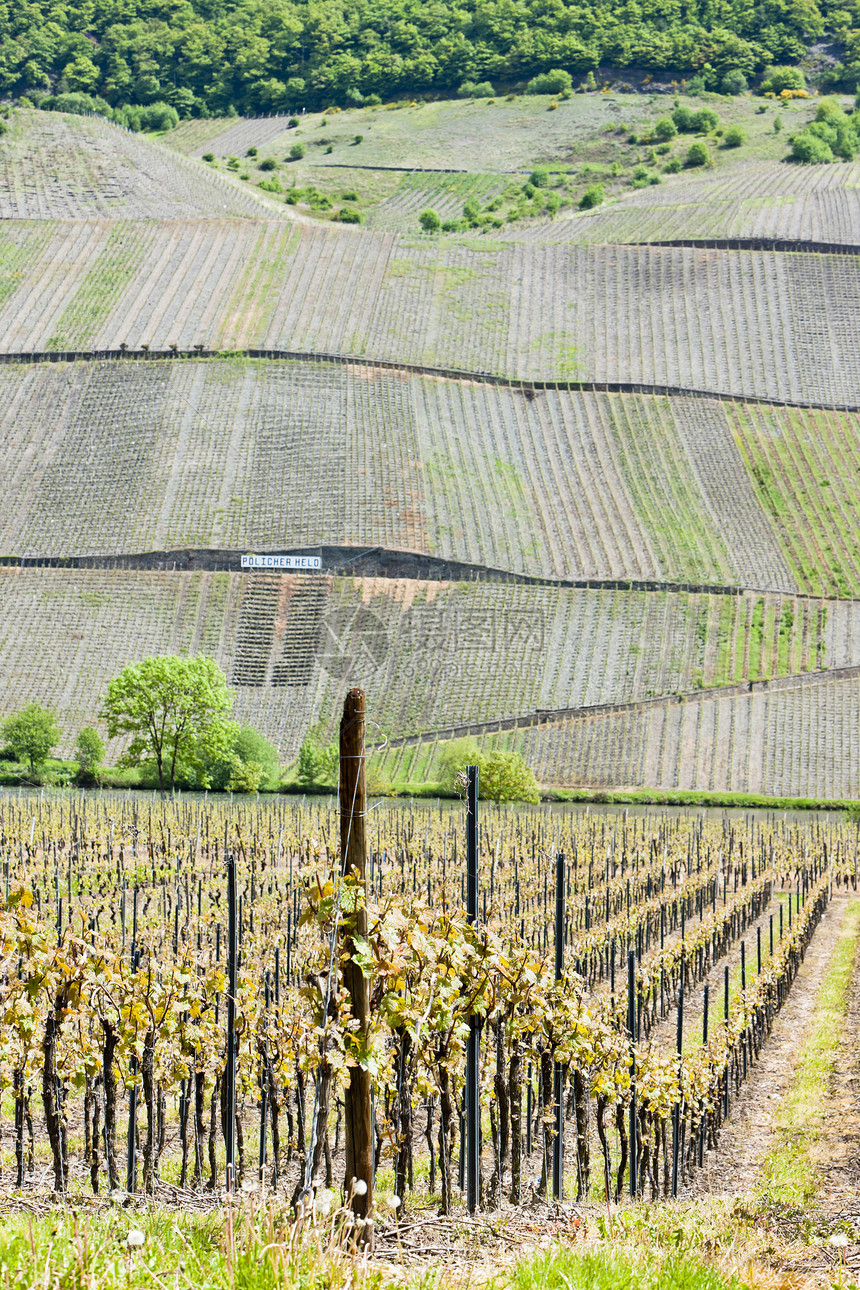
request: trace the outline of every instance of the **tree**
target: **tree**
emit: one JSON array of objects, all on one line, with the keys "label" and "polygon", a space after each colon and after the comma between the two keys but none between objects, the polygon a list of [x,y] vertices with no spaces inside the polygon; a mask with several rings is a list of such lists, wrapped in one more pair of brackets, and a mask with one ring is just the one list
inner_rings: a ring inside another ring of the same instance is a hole
[{"label": "tree", "polygon": [[305,155],[305,147],[300,142],[292,145],[289,151],[288,159],[292,161],[301,160]]},{"label": "tree", "polygon": [[183,763],[198,764],[203,752],[210,757],[225,743],[229,732],[223,719],[231,709],[233,698],[223,673],[214,659],[202,654],[192,658],[166,655],[148,658],[128,666],[109,683],[101,715],[106,721],[109,738],[128,733],[133,737],[121,761],[126,765],[138,765],[151,758],[155,760],[160,790],[164,792],[165,784],[174,789],[178,767]]},{"label": "tree", "polygon": [[746,135],[740,125],[734,124],[726,130],[724,138],[724,146],[727,148],[734,148],[742,146],[746,139]]},{"label": "tree", "polygon": [[440,230],[442,221],[440,217],[436,211],[430,208],[427,208],[419,214],[419,224],[424,231],[430,233],[435,233]]},{"label": "tree", "polygon": [[478,763],[480,776],[479,783],[481,797],[490,799],[498,803],[505,801],[522,801],[536,803],[540,800],[538,786],[532,771],[518,752],[503,750],[494,750],[482,754]]},{"label": "tree", "polygon": [[462,738],[444,744],[438,756],[438,780],[443,792],[455,792],[457,776],[465,770],[466,766],[480,764],[480,750],[476,742],[469,738]]},{"label": "tree", "polygon": [[579,208],[583,210],[591,209],[601,204],[605,197],[605,191],[602,184],[598,183],[589,187],[583,194],[579,202]]},{"label": "tree", "polygon": [[31,775],[46,761],[59,740],[60,734],[54,715],[36,702],[31,702],[18,712],[7,718],[2,727],[3,735],[19,761],[27,760]]},{"label": "tree", "polygon": [[686,166],[691,167],[711,166],[711,156],[705,143],[701,141],[696,141],[689,147],[686,157]]},{"label": "tree", "polygon": [[746,77],[742,71],[738,69],[732,69],[725,74],[720,83],[720,93],[729,96],[737,96],[746,92],[748,86]]},{"label": "tree", "polygon": [[663,117],[658,120],[653,129],[653,133],[656,138],[662,141],[667,141],[675,137],[678,131],[675,122],[669,117]]},{"label": "tree", "polygon": [[217,791],[244,792],[276,791],[280,783],[280,758],[277,750],[259,731],[248,725],[241,725],[231,720],[219,724],[217,740],[203,739],[197,759],[196,781],[202,786]]},{"label": "tree", "polygon": [[78,764],[77,782],[84,786],[93,786],[97,781],[97,773],[105,752],[105,745],[97,731],[91,727],[85,727],[78,735],[75,745],[75,753]]}]

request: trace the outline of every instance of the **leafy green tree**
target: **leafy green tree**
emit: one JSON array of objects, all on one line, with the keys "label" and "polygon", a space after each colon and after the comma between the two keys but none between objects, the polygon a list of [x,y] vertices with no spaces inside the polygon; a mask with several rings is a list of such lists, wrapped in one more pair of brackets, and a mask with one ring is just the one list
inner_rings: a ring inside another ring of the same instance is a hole
[{"label": "leafy green tree", "polygon": [[800,67],[790,66],[774,66],[766,69],[761,86],[761,93],[779,95],[785,90],[798,91],[805,90],[806,86],[804,73]]},{"label": "leafy green tree", "polygon": [[288,159],[292,161],[301,160],[305,155],[306,150],[303,144],[297,143],[291,146],[288,155]]},{"label": "leafy green tree", "polygon": [[504,801],[521,801],[536,803],[540,800],[538,786],[533,773],[519,752],[503,750],[493,750],[482,754],[478,763],[480,776],[479,785],[481,797],[498,803]]},{"label": "leafy green tree", "polygon": [[441,228],[442,220],[436,211],[430,208],[427,208],[419,214],[419,223],[422,229],[428,233],[437,233]]},{"label": "leafy green tree", "polygon": [[675,137],[678,132],[675,122],[669,117],[663,117],[656,122],[653,131],[654,136],[661,141],[666,141]]},{"label": "leafy green tree", "polygon": [[724,146],[727,148],[734,148],[742,146],[746,139],[745,133],[740,125],[735,124],[729,127],[726,131],[724,137]]},{"label": "leafy green tree", "polygon": [[791,141],[791,155],[793,160],[806,164],[815,164],[828,163],[834,161],[834,154],[826,140],[808,131],[804,131],[794,137]]},{"label": "leafy green tree", "polygon": [[214,757],[219,747],[224,747],[229,731],[224,720],[232,706],[233,696],[217,663],[208,656],[185,657],[165,655],[148,658],[128,666],[109,683],[101,715],[106,722],[109,738],[129,733],[132,737],[121,764],[132,766],[154,758],[160,791],[174,788],[178,769],[185,765],[198,766],[202,756]]},{"label": "leafy green tree", "polygon": [[537,75],[528,82],[526,90],[527,94],[544,94],[555,95],[572,89],[572,76],[568,71],[556,68]]},{"label": "leafy green tree", "polygon": [[99,733],[92,727],[85,727],[78,734],[75,745],[75,757],[78,763],[77,782],[84,786],[91,786],[97,782],[99,768],[103,760],[105,752],[105,745]]},{"label": "leafy green tree", "polygon": [[36,702],[31,702],[3,722],[2,728],[3,736],[19,761],[27,761],[31,775],[38,769],[47,760],[60,738],[60,731],[53,714]]},{"label": "leafy green tree", "polygon": [[737,96],[745,93],[748,87],[747,79],[743,72],[739,69],[732,69],[725,74],[720,83],[720,93],[729,96]]},{"label": "leafy green tree", "polygon": [[481,753],[478,745],[473,739],[463,738],[446,743],[438,754],[437,763],[438,769],[437,774],[441,789],[446,792],[456,792],[457,778],[465,769],[467,765],[479,765]]},{"label": "leafy green tree", "polygon": [[589,187],[583,194],[579,202],[579,208],[583,210],[591,209],[601,204],[605,198],[605,191],[602,184],[598,183]]},{"label": "leafy green tree", "polygon": [[686,165],[692,168],[696,167],[709,166],[712,164],[710,154],[706,144],[701,141],[696,141],[690,145],[686,157]]},{"label": "leafy green tree", "polygon": [[195,774],[196,782],[215,791],[247,792],[276,791],[280,783],[280,759],[277,749],[259,731],[248,725],[241,725],[232,721],[222,722],[214,747],[205,739],[196,758],[198,768]]}]

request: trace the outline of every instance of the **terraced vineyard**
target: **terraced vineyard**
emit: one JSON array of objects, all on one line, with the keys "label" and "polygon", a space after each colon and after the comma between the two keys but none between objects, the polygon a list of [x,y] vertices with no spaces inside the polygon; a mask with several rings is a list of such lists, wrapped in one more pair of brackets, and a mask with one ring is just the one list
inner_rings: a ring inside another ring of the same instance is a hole
[{"label": "terraced vineyard", "polygon": [[[107,225],[58,224],[28,264],[0,309],[0,347],[13,352],[43,350],[61,341],[71,348],[237,348],[287,349],[497,374],[517,380],[573,380],[654,385],[789,402],[855,407],[860,379],[860,351],[853,323],[860,305],[860,261],[854,256],[652,247],[571,247],[454,238],[440,243],[360,230],[261,224],[250,221],[153,224],[120,293],[103,301],[94,279],[112,231]],[[96,327],[75,303],[83,291],[97,313]],[[3,238],[17,247],[27,233],[10,224]]]},{"label": "terraced vineyard", "polygon": [[[301,120],[316,170],[414,165],[369,215],[370,228],[314,222],[199,161],[100,121],[18,113],[0,148],[0,266],[0,554],[10,562],[80,562],[122,567],[4,569],[0,712],[31,696],[57,709],[68,748],[118,667],[149,652],[204,650],[218,658],[237,690],[237,715],[256,724],[291,758],[310,725],[330,732],[345,684],[362,684],[385,737],[420,743],[389,750],[399,778],[407,757],[427,771],[439,735],[463,728],[518,740],[546,783],[647,784],[844,795],[855,782],[853,742],[833,742],[832,704],[854,712],[860,662],[860,539],[857,530],[860,413],[860,255],[851,253],[858,168],[722,163],[716,173],[641,190],[590,214],[485,233],[430,238],[402,230],[426,202],[454,216],[470,196],[486,201],[523,162],[538,120],[533,105],[505,104],[482,167],[427,173],[448,111],[429,109],[409,151],[394,152],[395,116],[363,114],[373,138],[350,139],[348,120]],[[187,123],[171,142],[190,154],[278,153],[297,132],[274,120]],[[240,552],[322,551],[323,576],[239,575]],[[803,245],[846,243],[829,252],[647,243],[766,237]],[[614,122],[618,103],[563,106],[585,133]],[[454,113],[467,136],[490,105]],[[523,112],[523,136],[503,139]]]},{"label": "terraced vineyard", "polygon": [[67,117],[54,113],[19,112],[0,149],[0,218],[5,220],[82,219],[112,217],[158,220],[194,217],[262,215],[266,210],[277,219],[279,209],[256,192],[243,191],[239,184],[180,157],[162,145],[145,139],[99,117]]}]

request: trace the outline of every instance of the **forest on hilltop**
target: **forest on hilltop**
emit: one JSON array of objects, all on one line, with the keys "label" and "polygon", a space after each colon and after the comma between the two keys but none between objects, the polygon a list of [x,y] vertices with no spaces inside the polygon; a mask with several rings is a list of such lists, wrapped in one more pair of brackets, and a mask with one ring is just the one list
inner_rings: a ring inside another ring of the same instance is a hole
[{"label": "forest on hilltop", "polygon": [[167,102],[183,117],[236,111],[248,114],[357,103],[411,93],[452,92],[469,80],[510,86],[555,67],[584,75],[598,67],[642,69],[654,75],[699,76],[704,88],[716,88],[728,69],[751,75],[771,64],[800,61],[812,41],[828,33],[845,51],[834,76],[846,90],[854,88],[860,76],[860,4],[828,0],[614,0],[318,0],[310,4],[295,0],[120,0],[10,4],[0,2],[0,93],[36,99],[51,92],[97,95],[113,106]]}]

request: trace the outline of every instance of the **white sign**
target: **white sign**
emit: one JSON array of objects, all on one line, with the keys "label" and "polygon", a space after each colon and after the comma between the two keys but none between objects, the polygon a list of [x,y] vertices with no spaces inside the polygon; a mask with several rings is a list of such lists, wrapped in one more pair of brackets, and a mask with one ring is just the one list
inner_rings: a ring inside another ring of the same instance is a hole
[{"label": "white sign", "polygon": [[317,556],[293,555],[263,555],[249,554],[241,556],[241,568],[247,569],[321,570],[321,557]]}]

